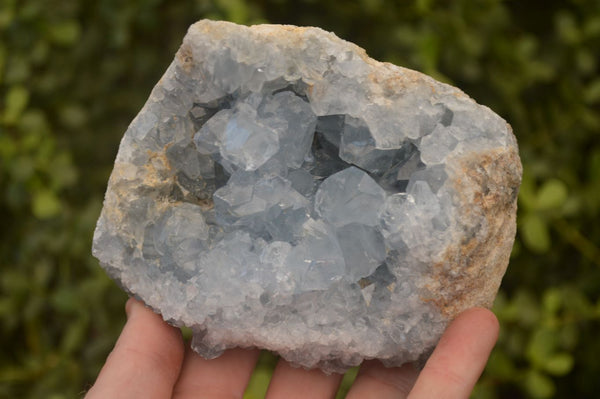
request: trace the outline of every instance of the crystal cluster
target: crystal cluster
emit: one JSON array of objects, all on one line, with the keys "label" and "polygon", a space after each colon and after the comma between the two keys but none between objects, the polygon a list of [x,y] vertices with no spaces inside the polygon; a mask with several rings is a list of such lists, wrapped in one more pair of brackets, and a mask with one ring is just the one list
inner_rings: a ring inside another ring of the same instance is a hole
[{"label": "crystal cluster", "polygon": [[522,173],[515,140],[509,125],[489,109],[479,105],[457,89],[410,70],[372,60],[360,48],[320,29],[269,25],[245,27],[223,22],[201,21],[192,26],[174,60],[122,140],[94,238],[93,253],[113,278],[175,325],[188,325],[194,332],[192,348],[209,359],[220,355],[226,348],[254,346],[273,350],[296,365],[337,373],[372,357],[392,366],[422,359],[435,345],[447,324],[461,309],[491,305],[505,269],[515,233],[516,196]]}]

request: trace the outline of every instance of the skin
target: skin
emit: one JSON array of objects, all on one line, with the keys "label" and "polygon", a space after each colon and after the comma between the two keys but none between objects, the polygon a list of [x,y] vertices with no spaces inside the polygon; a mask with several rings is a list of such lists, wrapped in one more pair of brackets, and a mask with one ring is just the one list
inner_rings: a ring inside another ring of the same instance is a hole
[{"label": "skin", "polygon": [[[179,330],[170,326],[154,313],[138,301],[131,299],[126,303],[127,322],[113,350],[109,356],[94,385],[86,395],[85,399],[108,398],[141,398],[154,399],[175,398],[179,399],[196,398],[226,399],[241,398],[257,361],[259,351],[255,349],[234,349],[227,351],[219,358],[212,360],[204,360],[185,345]],[[409,364],[398,368],[386,368],[377,361],[364,362],[352,387],[347,395],[347,399],[390,398],[444,398],[451,399],[468,398],[485,365],[498,336],[499,327],[497,319],[491,311],[481,308],[473,308],[462,313],[450,324],[433,353],[420,373]],[[320,398],[334,398],[343,375],[336,374],[327,375],[319,370],[306,370],[293,367],[281,359],[276,367],[266,395],[267,399]]]}]

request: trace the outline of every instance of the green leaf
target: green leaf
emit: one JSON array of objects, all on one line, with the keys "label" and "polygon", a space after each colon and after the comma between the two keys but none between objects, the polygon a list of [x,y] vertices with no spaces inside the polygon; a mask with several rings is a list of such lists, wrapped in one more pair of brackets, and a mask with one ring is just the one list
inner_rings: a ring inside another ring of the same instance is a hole
[{"label": "green leaf", "polygon": [[21,84],[26,83],[31,74],[30,60],[26,57],[19,53],[15,54],[11,53],[9,57],[7,57],[4,74],[4,84]]},{"label": "green leaf", "polygon": [[75,314],[79,308],[81,301],[75,289],[67,286],[56,289],[50,299],[53,307],[58,313]]},{"label": "green leaf", "polygon": [[559,332],[559,339],[561,347],[568,350],[573,350],[577,345],[579,341],[579,325],[574,323],[564,325]]},{"label": "green leaf", "polygon": [[563,205],[568,197],[568,191],[566,185],[558,179],[550,179],[544,183],[538,192],[536,204],[539,210],[549,210],[558,208]]},{"label": "green leaf", "polygon": [[85,110],[82,106],[75,104],[69,104],[60,108],[59,113],[60,118],[62,123],[69,127],[74,128],[79,128],[86,124],[87,119],[87,115]]},{"label": "green leaf", "polygon": [[600,149],[595,149],[589,157],[588,161],[589,167],[588,165],[589,177],[590,181],[595,184],[596,188],[600,189]]},{"label": "green leaf", "polygon": [[52,187],[59,188],[70,186],[76,182],[77,178],[77,170],[73,166],[69,154],[64,152],[57,155],[50,166],[48,172],[52,181]]},{"label": "green leaf", "polygon": [[[30,140],[34,137],[38,138],[44,134],[49,131],[49,124],[46,116],[44,112],[38,109],[28,108],[21,116],[18,125],[20,129],[28,134],[28,139]],[[38,144],[39,143],[35,143],[34,147],[37,148]]]},{"label": "green leaf", "polygon": [[2,79],[4,72],[4,68],[6,61],[6,56],[7,54],[6,49],[1,43],[0,46],[0,83],[2,83]]},{"label": "green leaf", "polygon": [[597,79],[592,80],[585,89],[583,93],[585,101],[590,104],[592,104],[600,100],[600,78],[595,78]]},{"label": "green leaf", "polygon": [[523,206],[526,210],[530,210],[535,208],[536,204],[536,198],[535,183],[533,177],[528,168],[524,168],[521,186],[519,192],[519,202],[520,206]]},{"label": "green leaf", "polygon": [[47,219],[55,216],[59,213],[61,209],[61,205],[60,201],[53,191],[43,189],[34,194],[32,205],[32,211],[35,216],[40,219]]},{"label": "green leaf", "polygon": [[532,327],[538,324],[541,317],[541,310],[536,295],[529,290],[521,289],[516,294],[510,306],[514,308],[513,312],[517,315],[515,316],[521,326],[527,326]]},{"label": "green leaf", "polygon": [[70,45],[77,41],[80,35],[81,30],[79,24],[74,20],[69,20],[71,21],[66,21],[50,26],[48,30],[49,39],[53,42],[59,45]]},{"label": "green leaf", "polygon": [[593,305],[589,298],[582,292],[580,290],[572,289],[567,292],[564,298],[564,304],[565,310],[577,318],[583,318],[594,317],[596,313]]},{"label": "green leaf", "polygon": [[81,346],[86,336],[87,329],[88,325],[85,319],[80,319],[76,322],[71,324],[67,327],[65,332],[63,336],[62,335],[61,349],[63,353],[71,353]]},{"label": "green leaf", "polygon": [[556,331],[545,328],[538,328],[530,338],[526,350],[526,354],[532,364],[540,368],[543,368],[549,359],[554,355],[558,342],[558,338],[556,335]]},{"label": "green leaf", "polygon": [[585,35],[589,37],[600,36],[600,16],[596,15],[590,15],[588,19],[587,19],[583,28]]},{"label": "green leaf", "polygon": [[573,15],[568,12],[565,11],[557,13],[555,20],[556,28],[559,38],[563,40],[566,44],[573,44],[579,41],[581,35],[579,29],[578,25]]},{"label": "green leaf", "polygon": [[558,376],[562,376],[567,374],[571,371],[574,364],[574,360],[572,355],[568,353],[558,353],[548,358],[543,366],[544,370],[553,375]]},{"label": "green leaf", "polygon": [[496,378],[507,381],[514,377],[517,372],[513,363],[511,359],[508,354],[500,350],[494,350],[490,356],[488,363],[486,367],[486,372],[490,373]]},{"label": "green leaf", "polygon": [[349,391],[355,380],[358,373],[359,367],[353,367],[345,373],[340,384],[339,383],[339,388],[335,398],[340,399],[346,398]]},{"label": "green leaf", "polygon": [[29,99],[29,92],[25,87],[21,86],[13,86],[6,95],[5,101],[6,107],[4,111],[3,119],[6,124],[14,124],[19,118],[21,114],[26,107]]},{"label": "green leaf", "polygon": [[576,57],[576,64],[579,70],[583,74],[587,75],[593,73],[596,67],[596,56],[590,52],[583,48],[577,52]]},{"label": "green leaf", "polygon": [[430,10],[432,6],[432,0],[418,0],[415,2],[415,6],[418,12],[422,14],[425,14],[430,11]]},{"label": "green leaf", "polygon": [[562,303],[562,292],[557,289],[553,288],[548,288],[544,293],[543,300],[544,308],[547,312],[551,314],[555,314],[559,309]]},{"label": "green leaf", "polygon": [[547,376],[536,370],[529,370],[525,377],[524,383],[526,389],[532,397],[542,399],[552,397],[555,391],[555,386],[553,381]]},{"label": "green leaf", "polygon": [[186,342],[192,339],[193,335],[193,333],[192,329],[186,326],[185,326],[180,327],[180,328],[182,335],[183,338]]},{"label": "green leaf", "polygon": [[430,74],[435,74],[439,56],[439,38],[435,34],[431,34],[427,33],[422,36],[419,41],[419,53],[422,67],[426,73]]},{"label": "green leaf", "polygon": [[248,23],[250,19],[249,14],[249,7],[245,1],[241,0],[217,0],[216,2],[222,10],[223,13],[227,20],[240,24]]},{"label": "green leaf", "polygon": [[381,0],[361,0],[360,2],[362,10],[368,14],[370,15],[374,15],[376,14],[378,10],[380,10],[383,5]]},{"label": "green leaf", "polygon": [[10,24],[14,19],[14,10],[11,6],[4,5],[4,6],[0,8],[0,30],[4,29],[10,25]]},{"label": "green leaf", "polygon": [[248,384],[246,391],[243,397],[245,399],[255,399],[264,398],[272,375],[272,371],[263,367],[255,369]]},{"label": "green leaf", "polygon": [[527,213],[522,218],[520,226],[520,234],[523,241],[527,248],[537,253],[544,253],[548,251],[551,245],[551,241],[550,236],[546,222],[536,213]]},{"label": "green leaf", "polygon": [[2,167],[2,163],[6,162],[6,163],[10,162],[17,153],[18,149],[15,140],[7,135],[3,135],[0,130],[0,168]]},{"label": "green leaf", "polygon": [[512,248],[510,256],[511,259],[516,259],[520,255],[522,247],[521,243],[519,241],[515,241]]}]

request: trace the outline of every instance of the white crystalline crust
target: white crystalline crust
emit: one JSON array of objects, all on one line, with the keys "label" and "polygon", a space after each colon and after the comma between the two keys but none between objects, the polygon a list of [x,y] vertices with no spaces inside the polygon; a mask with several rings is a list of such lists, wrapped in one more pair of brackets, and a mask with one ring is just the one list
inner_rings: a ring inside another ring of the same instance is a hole
[{"label": "white crystalline crust", "polygon": [[219,356],[225,348],[254,346],[275,351],[296,365],[337,373],[374,357],[391,366],[424,358],[435,345],[446,325],[459,311],[474,305],[490,306],[505,268],[514,236],[515,201],[521,174],[514,136],[505,121],[458,90],[419,73],[369,59],[363,50],[320,29],[269,25],[245,27],[223,22],[201,21],[191,27],[175,59],[123,137],[94,238],[93,253],[113,278],[175,325],[187,325],[194,330],[193,348],[207,358]]}]

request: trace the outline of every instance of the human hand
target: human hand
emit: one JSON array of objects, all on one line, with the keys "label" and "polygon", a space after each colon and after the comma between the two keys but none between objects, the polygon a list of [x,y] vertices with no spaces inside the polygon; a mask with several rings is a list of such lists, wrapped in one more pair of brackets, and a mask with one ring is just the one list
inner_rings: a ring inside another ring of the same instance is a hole
[{"label": "human hand", "polygon": [[[163,399],[168,398],[213,398],[217,399],[242,398],[245,389],[259,354],[257,349],[234,349],[226,351],[221,357],[213,360],[205,360],[185,346],[180,331],[169,325],[139,301],[130,298],[126,306],[128,320],[113,350],[109,356],[94,385],[86,395],[86,399],[125,398]],[[386,368],[376,361],[364,362],[347,396],[348,399],[384,398],[445,398],[449,399],[468,398],[485,365],[498,336],[498,321],[491,311],[480,308],[473,308],[462,313],[450,324],[433,353],[420,373],[409,364],[398,368]],[[292,367],[281,359],[275,369],[267,394],[268,399],[285,398],[333,398],[343,377],[338,374],[327,375],[319,370],[306,370]]]}]

